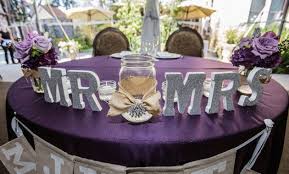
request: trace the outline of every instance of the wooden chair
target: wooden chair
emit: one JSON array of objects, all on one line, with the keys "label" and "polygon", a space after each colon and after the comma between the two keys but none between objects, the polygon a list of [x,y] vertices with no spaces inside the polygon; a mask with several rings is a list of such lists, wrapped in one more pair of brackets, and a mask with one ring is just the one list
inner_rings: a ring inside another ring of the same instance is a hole
[{"label": "wooden chair", "polygon": [[123,51],[130,51],[129,44],[127,37],[119,30],[115,28],[109,27],[108,27],[99,32],[95,37],[93,43],[93,56],[105,55],[109,55]]},{"label": "wooden chair", "polygon": [[203,57],[203,51],[204,45],[203,40],[200,34],[195,30],[187,27],[183,27],[176,31],[171,34],[168,39],[166,43],[166,46],[165,51],[166,51],[183,55],[198,57]]}]

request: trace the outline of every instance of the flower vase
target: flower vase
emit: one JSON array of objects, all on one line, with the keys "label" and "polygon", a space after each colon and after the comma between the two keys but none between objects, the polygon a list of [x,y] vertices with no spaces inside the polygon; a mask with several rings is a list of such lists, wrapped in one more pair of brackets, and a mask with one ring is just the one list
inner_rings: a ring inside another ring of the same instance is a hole
[{"label": "flower vase", "polygon": [[[238,88],[238,92],[240,92],[242,94],[247,95],[251,95],[252,93],[251,87],[249,85],[247,81],[247,78],[249,74],[252,69],[245,69],[241,67],[240,69],[239,67],[240,79],[240,87]],[[266,84],[270,82],[271,78],[270,76],[269,78],[266,76],[262,76],[262,74],[259,78],[259,80],[261,83],[262,84]]]},{"label": "flower vase", "polygon": [[245,95],[251,95],[252,93],[252,91],[247,81],[247,77],[251,70],[252,69],[248,69],[243,66],[240,66],[238,72],[239,70],[240,78],[240,87],[238,88],[238,92]]},{"label": "flower vase", "polygon": [[22,68],[22,71],[24,75],[24,77],[29,78],[32,87],[34,92],[39,93],[44,93],[43,86],[41,80],[39,76],[39,72],[36,70],[28,68]]},{"label": "flower vase", "polygon": [[38,77],[30,77],[31,84],[34,91],[34,92],[39,93],[44,93],[43,86],[40,78]]},{"label": "flower vase", "polygon": [[252,91],[247,81],[247,76],[241,74],[240,77],[240,87],[238,88],[238,92],[245,95],[251,95],[252,93]]}]

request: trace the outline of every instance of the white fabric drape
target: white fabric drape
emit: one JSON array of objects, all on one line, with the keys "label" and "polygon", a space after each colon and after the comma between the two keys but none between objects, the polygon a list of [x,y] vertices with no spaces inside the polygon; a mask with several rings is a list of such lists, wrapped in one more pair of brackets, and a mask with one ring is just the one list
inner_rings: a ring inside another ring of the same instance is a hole
[{"label": "white fabric drape", "polygon": [[142,31],[141,40],[141,53],[148,54],[156,54],[156,51],[159,51],[160,47],[160,27],[159,8],[159,1],[157,0],[147,0],[145,9],[145,13],[143,21]]}]

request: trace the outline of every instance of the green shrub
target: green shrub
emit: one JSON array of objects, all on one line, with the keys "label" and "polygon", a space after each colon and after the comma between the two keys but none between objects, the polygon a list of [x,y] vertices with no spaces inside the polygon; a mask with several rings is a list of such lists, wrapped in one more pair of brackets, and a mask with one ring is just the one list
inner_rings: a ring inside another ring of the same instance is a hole
[{"label": "green shrub", "polygon": [[[73,38],[69,38],[72,40],[76,41],[78,44],[80,53],[82,51],[84,51],[92,48],[92,43],[91,39],[86,36],[76,36]],[[58,47],[59,42],[63,41],[66,42],[68,41],[64,38],[52,38],[52,42],[55,47]]]},{"label": "green shrub", "polygon": [[279,66],[273,70],[273,73],[284,74],[289,74],[289,39],[287,39],[285,40],[279,44],[279,48],[281,53],[281,62]]},{"label": "green shrub", "polygon": [[239,42],[241,38],[238,33],[238,30],[236,29],[230,29],[226,31],[226,42],[229,44],[235,44],[239,43]]},{"label": "green shrub", "polygon": [[175,31],[177,30],[177,23],[173,18],[166,15],[164,17],[163,15],[161,22],[160,21],[161,25],[161,48],[163,49],[165,46],[165,44],[167,40],[170,35],[171,34]]},{"label": "green shrub", "polygon": [[74,40],[78,43],[79,47],[79,50],[82,51],[92,48],[92,42],[90,38],[86,37],[76,37],[72,39]]},{"label": "green shrub", "polygon": [[115,27],[122,31],[127,37],[129,41],[130,45],[132,51],[136,51],[139,50],[140,46],[140,39],[142,23],[142,17],[140,12],[141,6],[131,2],[132,1],[128,0],[123,6],[118,9],[115,15],[116,19]]},{"label": "green shrub", "polygon": [[[141,42],[141,33],[143,22],[143,17],[141,14],[142,9],[143,11],[143,6],[133,3],[133,1],[129,0],[127,0],[124,5],[115,10],[115,15],[114,17],[116,21],[114,28],[115,27],[121,30],[127,37],[129,41],[130,45],[132,51],[138,51],[140,50]],[[163,6],[161,7],[160,8],[161,12],[166,15],[161,16],[160,26],[161,34],[161,47],[163,48],[169,36],[173,31],[177,30],[177,24],[175,20],[171,17],[173,13],[173,9],[176,7],[168,6]]]}]

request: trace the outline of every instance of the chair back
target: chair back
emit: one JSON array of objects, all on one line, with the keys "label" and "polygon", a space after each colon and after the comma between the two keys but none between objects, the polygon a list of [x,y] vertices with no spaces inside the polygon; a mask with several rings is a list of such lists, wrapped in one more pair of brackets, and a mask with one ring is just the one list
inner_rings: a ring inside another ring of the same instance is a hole
[{"label": "chair back", "polygon": [[95,37],[93,43],[93,56],[108,55],[109,55],[123,51],[130,51],[129,44],[127,37],[118,29],[110,27],[108,27],[99,32]]},{"label": "chair back", "polygon": [[183,55],[198,57],[203,57],[203,51],[204,45],[203,40],[200,34],[195,30],[188,27],[183,27],[178,30],[172,33],[169,37],[166,43],[166,46],[165,50],[169,52],[175,53]]}]

